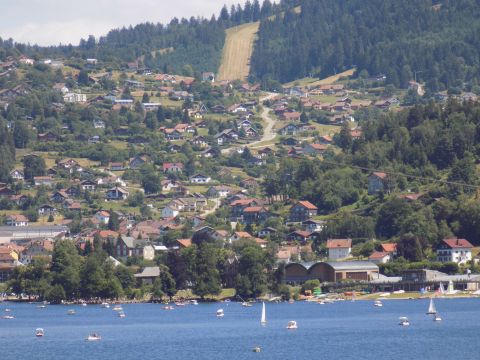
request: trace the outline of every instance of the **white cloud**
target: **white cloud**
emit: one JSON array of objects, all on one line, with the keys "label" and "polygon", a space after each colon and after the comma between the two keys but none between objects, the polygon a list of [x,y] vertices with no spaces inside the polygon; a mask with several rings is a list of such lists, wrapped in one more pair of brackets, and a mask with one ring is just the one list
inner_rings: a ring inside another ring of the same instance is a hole
[{"label": "white cloud", "polygon": [[244,0],[102,0],[85,0],[75,3],[58,0],[0,0],[2,2],[0,14],[0,38],[13,38],[15,41],[43,45],[52,45],[60,43],[67,43],[78,44],[80,38],[85,38],[91,34],[97,37],[106,34],[110,29],[137,24],[146,21],[167,23],[174,17],[183,18],[181,17],[201,16],[209,18],[213,13],[218,14],[223,4],[230,5]]}]

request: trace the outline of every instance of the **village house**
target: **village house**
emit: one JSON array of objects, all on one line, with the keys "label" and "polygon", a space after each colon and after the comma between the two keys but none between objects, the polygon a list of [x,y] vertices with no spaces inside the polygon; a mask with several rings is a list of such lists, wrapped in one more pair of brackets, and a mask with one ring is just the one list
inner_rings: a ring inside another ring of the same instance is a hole
[{"label": "village house", "polygon": [[294,136],[300,131],[298,126],[295,124],[290,123],[278,130],[278,133],[283,136]]},{"label": "village house", "polygon": [[74,93],[66,93],[63,97],[64,102],[67,103],[83,103],[87,102],[87,98],[86,94]]},{"label": "village house", "polygon": [[192,145],[202,148],[204,148],[208,147],[208,141],[206,137],[202,136],[197,136],[191,141]]},{"label": "village house", "polygon": [[146,163],[147,159],[145,156],[135,156],[129,160],[129,168],[132,169],[137,169],[141,166]]},{"label": "village house", "polygon": [[183,163],[163,163],[162,167],[164,173],[172,173],[179,174],[183,172],[184,167]]},{"label": "village house", "polygon": [[55,215],[57,213],[57,209],[51,205],[45,204],[38,208],[38,214],[41,216],[51,215]]},{"label": "village house", "polygon": [[316,156],[317,155],[321,155],[328,149],[328,145],[320,144],[313,144],[307,143],[303,148],[304,153],[308,155]]},{"label": "village house", "polygon": [[41,133],[37,135],[37,140],[41,142],[55,142],[59,140],[58,136],[51,132],[46,132],[48,133]]},{"label": "village house", "polygon": [[224,145],[233,142],[237,141],[239,137],[238,133],[235,130],[231,129],[226,129],[221,132],[215,135],[214,137],[219,145]]},{"label": "village house", "polygon": [[54,241],[49,239],[44,239],[42,240],[35,240],[29,243],[26,247],[22,252],[20,256],[20,262],[25,265],[29,265],[34,258],[46,258],[51,259],[54,247]]},{"label": "village house", "polygon": [[94,218],[102,225],[107,225],[109,222],[110,217],[110,213],[104,210],[102,210],[95,213]]},{"label": "village house", "polygon": [[10,215],[7,215],[5,219],[5,224],[8,226],[18,227],[19,226],[28,226],[29,224],[29,220],[24,215],[18,214],[14,214]]},{"label": "village house", "polygon": [[243,239],[254,239],[252,235],[247,232],[243,231],[239,231],[235,232],[230,236],[229,241],[230,243]]},{"label": "village house", "polygon": [[299,242],[304,244],[308,241],[310,240],[311,233],[307,232],[308,231],[297,230],[292,232],[287,235],[287,240],[291,242]]},{"label": "village house", "polygon": [[152,285],[155,281],[160,275],[160,269],[157,265],[152,267],[144,267],[141,273],[134,274],[134,276],[139,284],[148,285]]},{"label": "village house", "polygon": [[265,207],[261,206],[255,206],[251,207],[247,207],[243,209],[243,222],[246,224],[258,224],[263,222],[267,220],[269,213],[267,209]]},{"label": "village house", "polygon": [[382,251],[375,251],[369,256],[368,260],[376,264],[385,263],[390,262],[392,259],[392,257],[390,253]]},{"label": "village house", "polygon": [[317,215],[318,209],[317,207],[308,201],[299,201],[295,205],[294,204],[290,210],[290,220],[294,222],[300,222],[305,221]]},{"label": "village house", "polygon": [[35,176],[34,179],[34,185],[37,186],[45,186],[49,187],[53,186],[55,182],[53,178],[50,176]]},{"label": "village house", "polygon": [[321,220],[316,220],[310,219],[302,222],[302,226],[304,230],[311,233],[324,231],[322,230],[326,227],[326,222]]},{"label": "village house", "polygon": [[263,205],[262,202],[256,199],[246,198],[247,199],[242,199],[234,200],[234,201],[230,203],[231,212],[233,218],[239,218],[243,217],[243,215],[244,209],[248,207],[261,206]]},{"label": "village house", "polygon": [[202,174],[198,174],[191,176],[189,180],[191,183],[200,184],[206,184],[210,182],[211,180],[211,178]]},{"label": "village house", "polygon": [[207,191],[205,194],[207,198],[225,198],[230,194],[233,192],[232,188],[222,185],[218,185],[220,186],[211,186]]},{"label": "village house", "polygon": [[119,162],[111,162],[109,165],[110,172],[111,171],[121,171],[125,170],[124,165],[123,163]]},{"label": "village house", "polygon": [[275,228],[271,227],[266,227],[257,232],[257,236],[261,238],[271,237],[277,234],[278,231]]},{"label": "village house", "polygon": [[120,187],[117,186],[113,188],[108,190],[106,193],[106,199],[109,200],[122,200],[126,199],[129,195],[129,192],[126,190]]},{"label": "village house", "polygon": [[281,120],[290,121],[300,121],[301,113],[299,112],[293,111],[295,112],[284,112],[280,117]]},{"label": "village house", "polygon": [[50,200],[51,202],[60,203],[65,201],[69,197],[67,193],[61,190],[54,192],[50,198]]},{"label": "village house", "polygon": [[382,172],[373,172],[368,178],[368,194],[372,195],[381,192],[385,191],[386,186],[387,174]]},{"label": "village house", "polygon": [[351,251],[352,239],[328,239],[327,242],[328,258],[332,260],[336,260],[345,258],[350,255]]},{"label": "village house", "polygon": [[162,191],[165,192],[169,192],[178,188],[181,184],[180,182],[173,180],[167,179],[161,181]]},{"label": "village house", "polygon": [[140,239],[134,239],[133,237],[122,235],[118,240],[115,249],[115,257],[120,258],[132,257],[133,256],[139,257],[145,260],[153,260],[155,255],[155,251],[153,247],[148,240]]},{"label": "village house", "polygon": [[21,170],[15,169],[10,172],[10,176],[15,180],[24,180],[24,174]]},{"label": "village house", "polygon": [[179,215],[179,211],[176,206],[174,206],[166,205],[162,210],[161,214],[162,218],[174,218],[178,216]]},{"label": "village house", "polygon": [[444,239],[441,243],[437,248],[437,260],[441,262],[454,262],[458,264],[465,264],[472,259],[472,252],[473,246],[468,240],[464,239],[452,238],[454,239]]},{"label": "village house", "polygon": [[95,191],[96,189],[96,184],[94,181],[90,180],[85,180],[80,183],[80,186],[83,191]]}]

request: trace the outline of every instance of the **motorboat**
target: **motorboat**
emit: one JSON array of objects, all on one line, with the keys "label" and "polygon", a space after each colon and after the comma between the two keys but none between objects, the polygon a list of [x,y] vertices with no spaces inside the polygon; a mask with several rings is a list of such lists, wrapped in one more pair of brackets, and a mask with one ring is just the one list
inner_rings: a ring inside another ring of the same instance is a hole
[{"label": "motorboat", "polygon": [[96,333],[93,333],[89,335],[88,336],[86,339],[88,341],[97,341],[101,340],[101,336],[100,335]]},{"label": "motorboat", "polygon": [[216,313],[216,316],[220,318],[220,317],[224,317],[224,310],[222,309],[218,309]]},{"label": "motorboat", "polygon": [[241,306],[242,305],[244,307],[251,307],[254,306],[250,303],[246,302],[242,302]]},{"label": "motorboat", "polygon": [[11,309],[7,308],[3,311],[6,312],[11,312]]},{"label": "motorboat", "polygon": [[379,307],[383,307],[383,303],[379,300],[375,300],[374,302],[374,306]]},{"label": "motorboat", "polygon": [[442,321],[442,319],[438,313],[435,313],[433,319],[433,321],[437,322]]},{"label": "motorboat", "polygon": [[67,314],[70,315],[75,315],[76,313],[77,312],[73,309],[71,309],[67,311]]},{"label": "motorboat", "polygon": [[286,328],[289,329],[297,329],[298,327],[296,321],[292,321],[294,320],[290,321],[289,321]]},{"label": "motorboat", "polygon": [[182,307],[186,305],[184,302],[175,302],[175,306],[180,307]]},{"label": "motorboat", "polygon": [[198,305],[198,301],[194,299],[189,302],[193,305]]},{"label": "motorboat", "polygon": [[168,305],[162,306],[162,309],[167,310],[174,310],[174,307],[167,304]]},{"label": "motorboat", "polygon": [[257,353],[261,352],[261,348],[259,346],[255,346],[252,350],[253,352]]},{"label": "motorboat", "polygon": [[5,315],[4,314],[3,319],[14,319],[14,316],[12,315]]},{"label": "motorboat", "polygon": [[86,307],[87,305],[87,303],[86,302],[82,302],[81,305],[82,307]]},{"label": "motorboat", "polygon": [[118,317],[123,318],[127,317],[126,316],[126,314],[122,311],[118,313]]},{"label": "motorboat", "polygon": [[410,323],[407,317],[400,317],[399,320],[399,325],[404,326],[409,326],[410,324]]},{"label": "motorboat", "polygon": [[101,305],[102,308],[110,308],[110,304],[106,302],[103,302]]},{"label": "motorboat", "polygon": [[122,306],[118,305],[115,305],[113,308],[114,311],[121,311],[123,310]]},{"label": "motorboat", "polygon": [[35,331],[35,336],[38,337],[43,337],[44,335],[44,330],[41,328],[37,328]]},{"label": "motorboat", "polygon": [[46,308],[46,304],[41,304],[36,307],[38,308]]}]

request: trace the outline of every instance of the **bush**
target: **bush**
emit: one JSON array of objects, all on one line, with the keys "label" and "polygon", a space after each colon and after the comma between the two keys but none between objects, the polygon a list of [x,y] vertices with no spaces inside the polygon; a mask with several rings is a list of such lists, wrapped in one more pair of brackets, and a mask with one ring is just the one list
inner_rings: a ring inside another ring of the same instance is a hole
[{"label": "bush", "polygon": [[306,290],[307,291],[313,292],[315,289],[320,288],[320,281],[316,279],[314,280],[309,280],[304,283],[301,288],[301,292],[305,294]]}]

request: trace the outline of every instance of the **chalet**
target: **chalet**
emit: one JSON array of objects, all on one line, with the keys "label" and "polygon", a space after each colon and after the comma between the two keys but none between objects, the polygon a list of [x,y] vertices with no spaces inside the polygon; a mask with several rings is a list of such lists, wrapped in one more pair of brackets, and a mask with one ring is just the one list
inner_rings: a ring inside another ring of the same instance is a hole
[{"label": "chalet", "polygon": [[51,205],[45,204],[38,208],[38,214],[42,216],[43,215],[54,215],[57,213],[57,209]]},{"label": "chalet", "polygon": [[37,135],[37,140],[41,142],[55,142],[59,140],[58,136],[51,132],[46,132],[48,133],[42,133]]},{"label": "chalet", "polygon": [[97,184],[94,181],[90,180],[85,180],[80,183],[80,186],[83,191],[95,191],[96,189]]},{"label": "chalet", "polygon": [[275,228],[269,227],[265,227],[259,231],[257,235],[261,238],[270,237],[274,236],[278,232]]},{"label": "chalet", "polygon": [[207,82],[211,82],[211,83],[215,82],[215,74],[212,72],[203,72],[202,75],[202,81]]},{"label": "chalet", "polygon": [[238,133],[235,130],[231,129],[226,129],[221,132],[215,135],[214,137],[219,145],[222,145],[227,144],[231,142],[237,141],[239,137]]},{"label": "chalet", "polygon": [[106,193],[106,199],[109,200],[123,200],[125,199],[129,196],[129,192],[126,190],[118,186],[108,190]]},{"label": "chalet", "polygon": [[99,119],[94,119],[93,121],[93,125],[95,129],[104,129],[105,127],[105,122],[103,120]]},{"label": "chalet", "polygon": [[69,197],[68,194],[61,190],[54,192],[50,198],[50,200],[51,202],[60,203],[64,202]]},{"label": "chalet", "polygon": [[473,246],[468,240],[464,239],[453,238],[451,239],[444,239],[441,243],[437,248],[437,260],[441,262],[454,262],[458,264],[465,264],[472,260],[472,252]]},{"label": "chalet", "polygon": [[306,242],[310,240],[311,233],[310,233],[306,231],[297,230],[292,232],[287,235],[287,240],[293,242],[300,242],[305,244]]},{"label": "chalet", "polygon": [[265,207],[261,206],[254,206],[252,207],[247,207],[243,209],[243,222],[246,224],[258,224],[266,221],[269,215],[268,211]]},{"label": "chalet", "polygon": [[162,191],[169,192],[178,188],[181,184],[177,181],[166,179],[168,180],[163,180],[161,181]]},{"label": "chalet", "polygon": [[195,127],[189,124],[187,124],[181,123],[183,124],[178,124],[173,128],[176,130],[181,133],[195,133]]},{"label": "chalet", "polygon": [[300,121],[301,113],[299,112],[295,112],[295,111],[293,112],[284,112],[280,117],[281,120],[290,121]]},{"label": "chalet", "polygon": [[392,257],[390,253],[382,251],[375,251],[369,256],[368,260],[376,264],[385,263],[390,262],[392,259]]},{"label": "chalet", "polygon": [[191,141],[193,145],[201,148],[205,148],[208,147],[208,141],[206,137],[202,136],[197,136]]},{"label": "chalet", "polygon": [[83,171],[83,170],[77,161],[73,159],[67,159],[60,161],[57,166],[66,170],[69,170],[70,174],[74,170],[81,172]]},{"label": "chalet", "polygon": [[249,110],[247,108],[240,104],[235,104],[228,107],[227,111],[230,113],[234,114],[241,113],[245,113]]},{"label": "chalet", "polygon": [[308,143],[304,146],[303,150],[305,154],[312,155],[312,156],[321,155],[328,149],[328,145],[320,144],[312,144]]},{"label": "chalet", "polygon": [[30,242],[22,252],[20,258],[21,263],[25,265],[29,265],[34,258],[40,258],[38,257],[47,258],[51,258],[53,252],[54,246],[54,241],[46,239],[44,240],[35,240]]},{"label": "chalet", "polygon": [[350,131],[350,133],[352,140],[357,140],[361,139],[363,135],[363,131],[359,128],[355,128]]},{"label": "chalet", "polygon": [[258,150],[258,155],[262,157],[263,158],[265,158],[269,156],[273,156],[275,155],[275,151],[271,148],[269,147],[268,147]]},{"label": "chalet", "polygon": [[125,170],[124,164],[120,162],[113,162],[109,164],[109,167],[110,171],[121,171]]},{"label": "chalet", "polygon": [[144,83],[143,83],[139,81],[131,80],[128,79],[124,81],[124,86],[125,86],[132,89],[142,89],[145,87]]},{"label": "chalet", "polygon": [[283,145],[292,146],[297,146],[299,142],[297,139],[290,137],[285,139],[282,142]]},{"label": "chalet", "polygon": [[222,185],[220,186],[211,186],[207,191],[205,194],[207,198],[225,198],[234,191],[231,188],[227,186]]},{"label": "chalet", "polygon": [[395,243],[384,243],[380,245],[381,247],[381,251],[384,252],[390,253],[392,256],[396,256],[397,254],[397,244]]},{"label": "chalet", "polygon": [[206,184],[210,182],[211,180],[211,178],[202,174],[198,174],[191,176],[189,180],[191,183],[202,184]]},{"label": "chalet", "polygon": [[346,258],[350,255],[351,251],[352,239],[328,239],[327,242],[328,258],[334,260]]},{"label": "chalet", "polygon": [[129,168],[132,169],[137,169],[141,166],[146,163],[147,159],[145,156],[136,156],[132,158],[131,158],[129,162]]},{"label": "chalet", "polygon": [[163,163],[162,168],[164,173],[173,173],[178,174],[183,172],[184,167],[183,163]]},{"label": "chalet", "polygon": [[325,221],[309,219],[309,220],[304,221],[302,222],[302,226],[306,232],[307,231],[311,233],[318,232],[322,232],[326,225],[326,223]]},{"label": "chalet", "polygon": [[333,140],[333,138],[329,135],[325,135],[320,137],[319,142],[321,144],[328,145],[332,144]]},{"label": "chalet", "polygon": [[80,195],[80,190],[78,186],[71,186],[65,190],[65,193],[70,197],[76,197]]},{"label": "chalet", "polygon": [[183,139],[183,134],[177,130],[175,129],[164,129],[165,138],[170,141],[174,141]]},{"label": "chalet", "polygon": [[10,174],[11,178],[15,180],[24,180],[24,174],[21,170],[15,169],[10,172]]},{"label": "chalet", "polygon": [[35,176],[34,179],[34,185],[37,186],[45,186],[49,187],[54,185],[55,181],[54,180],[51,176]]},{"label": "chalet", "polygon": [[179,210],[172,206],[168,206],[168,205],[162,209],[161,214],[162,218],[174,218],[178,216],[179,214]]},{"label": "chalet", "polygon": [[217,149],[211,148],[209,148],[201,152],[200,156],[204,158],[214,158],[219,156],[219,152]]},{"label": "chalet", "polygon": [[299,201],[295,205],[294,204],[290,210],[290,220],[296,222],[300,222],[305,221],[311,218],[312,217],[317,215],[318,209],[317,207],[308,201]]},{"label": "chalet", "polygon": [[181,151],[182,151],[182,147],[180,145],[176,144],[170,144],[168,148],[170,153],[177,153]]},{"label": "chalet", "polygon": [[244,129],[244,130],[246,137],[253,138],[258,136],[258,131],[256,130],[252,127],[248,127]]},{"label": "chalet", "polygon": [[153,285],[156,279],[160,277],[161,269],[157,266],[154,266],[150,267],[146,267],[142,269],[142,272],[135,274],[134,273],[134,277],[137,279],[137,283],[138,283],[142,285]]},{"label": "chalet", "polygon": [[63,101],[66,103],[83,103],[87,102],[87,96],[86,94],[76,93],[66,93],[63,97]]},{"label": "chalet", "polygon": [[18,227],[21,226],[28,226],[29,224],[29,220],[24,215],[18,214],[14,214],[10,215],[7,215],[5,220],[5,224],[8,226]]},{"label": "chalet", "polygon": [[373,172],[368,178],[368,194],[372,195],[381,192],[385,191],[386,188],[387,174],[382,172]]},{"label": "chalet", "polygon": [[295,124],[290,123],[290,124],[287,125],[279,129],[278,132],[281,135],[286,136],[288,135],[293,136],[297,134],[300,131],[298,126]]},{"label": "chalet", "polygon": [[230,203],[231,213],[232,211],[232,217],[236,218],[243,217],[244,213],[244,209],[248,208],[249,207],[254,207],[263,206],[262,202],[256,199],[246,198],[247,199],[242,199],[236,200]]},{"label": "chalet", "polygon": [[135,256],[142,258],[145,260],[154,260],[155,252],[153,247],[147,240],[139,239],[134,239],[133,237],[122,235],[117,241],[115,248],[115,256],[118,258],[123,258]]},{"label": "chalet", "polygon": [[298,146],[294,146],[290,148],[287,153],[288,155],[289,156],[294,157],[298,157],[304,155],[303,148]]},{"label": "chalet", "polygon": [[187,248],[193,245],[191,239],[177,239],[177,243],[179,248]]},{"label": "chalet", "polygon": [[243,239],[252,239],[253,241],[253,236],[247,232],[241,231],[236,231],[238,232],[234,232],[234,234],[229,238],[230,242],[232,242],[237,241]]},{"label": "chalet", "polygon": [[25,205],[29,199],[29,197],[23,194],[18,194],[20,195],[11,195],[9,198],[9,200],[16,204],[17,206],[22,207],[23,207],[24,203]]},{"label": "chalet", "polygon": [[100,142],[100,136],[96,135],[89,137],[87,141],[90,144],[96,144]]},{"label": "chalet", "polygon": [[110,218],[110,214],[108,211],[102,210],[95,213],[94,218],[99,224],[103,225],[107,225],[109,222]]}]

